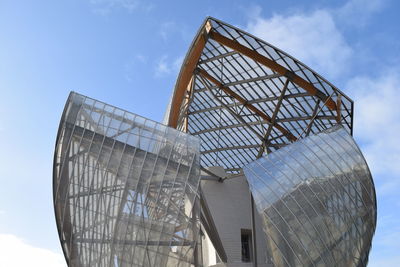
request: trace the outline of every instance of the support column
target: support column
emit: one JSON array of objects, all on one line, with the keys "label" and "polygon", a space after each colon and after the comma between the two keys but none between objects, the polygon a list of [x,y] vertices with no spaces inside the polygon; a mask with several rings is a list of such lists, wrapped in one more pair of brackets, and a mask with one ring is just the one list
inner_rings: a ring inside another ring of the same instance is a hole
[{"label": "support column", "polygon": [[254,207],[254,200],[252,195],[250,191],[251,205],[251,214],[252,232],[252,241],[253,251],[252,249],[253,265],[255,267],[257,267],[257,251],[256,232],[255,220]]}]

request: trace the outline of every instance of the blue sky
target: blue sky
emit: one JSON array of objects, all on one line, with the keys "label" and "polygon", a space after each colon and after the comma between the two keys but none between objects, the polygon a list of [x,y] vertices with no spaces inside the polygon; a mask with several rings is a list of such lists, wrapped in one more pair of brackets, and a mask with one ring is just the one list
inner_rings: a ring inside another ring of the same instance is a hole
[{"label": "blue sky", "polygon": [[0,0],[0,254],[0,266],[65,266],[56,231],[52,203],[52,162],[56,131],[68,93],[73,90],[155,120],[161,121],[182,60],[198,28],[206,16],[212,16],[251,32],[299,59],[321,74],[355,100],[355,122],[354,135],[368,161],[376,183],[378,200],[378,226],[374,240],[369,266],[395,266],[400,264],[400,221],[398,193],[400,189],[400,142],[398,136],[400,129],[400,21],[399,17],[400,3],[394,0],[286,1],[155,1],[133,0],[70,0],[66,1],[42,0],[32,1]]}]

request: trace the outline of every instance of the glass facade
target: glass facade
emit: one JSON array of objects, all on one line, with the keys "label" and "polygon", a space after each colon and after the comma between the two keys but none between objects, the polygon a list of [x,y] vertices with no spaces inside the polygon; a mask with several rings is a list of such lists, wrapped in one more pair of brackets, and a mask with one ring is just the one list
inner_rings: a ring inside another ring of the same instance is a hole
[{"label": "glass facade", "polygon": [[319,134],[302,139],[253,162],[244,167],[244,171],[249,183],[257,209],[263,220],[265,234],[268,242],[268,249],[276,266],[366,266],[372,238],[376,225],[376,201],[373,183],[368,167],[359,149],[351,136],[341,127],[334,127]]},{"label": "glass facade", "polygon": [[[303,63],[276,47],[246,32],[210,16],[204,21],[190,46],[183,63],[164,119],[166,126],[96,100],[74,93],[70,94],[63,113],[58,131],[54,159],[53,182],[55,214],[61,243],[69,266],[207,266],[216,264],[253,262],[259,266],[265,266],[272,262],[276,266],[366,266],[376,223],[376,200],[372,178],[362,154],[351,136],[353,131],[353,101],[337,88]],[[200,241],[200,231],[206,237],[203,245]],[[266,236],[259,237],[262,223]],[[205,195],[213,205],[208,206]],[[255,205],[260,217],[253,211]],[[205,186],[207,182],[216,184]]]},{"label": "glass facade", "polygon": [[61,243],[69,266],[191,266],[197,262],[197,247],[199,232],[199,213],[198,189],[200,178],[199,139],[192,136],[120,109],[75,93],[70,93],[61,121],[56,144],[53,185],[55,212]]}]

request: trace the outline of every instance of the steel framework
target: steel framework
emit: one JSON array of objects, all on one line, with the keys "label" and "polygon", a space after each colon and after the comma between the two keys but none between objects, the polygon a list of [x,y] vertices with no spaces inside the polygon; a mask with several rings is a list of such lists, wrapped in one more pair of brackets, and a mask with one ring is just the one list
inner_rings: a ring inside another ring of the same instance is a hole
[{"label": "steel framework", "polygon": [[376,226],[376,198],[372,178],[366,162],[361,152],[351,136],[339,125],[315,135],[309,136],[255,161],[243,167],[258,210],[263,219],[265,236],[268,241],[270,255],[273,259],[276,266],[366,266],[372,239]]},{"label": "steel framework", "polygon": [[[200,28],[191,45],[182,66],[166,115],[166,126],[96,100],[74,93],[68,98],[58,131],[54,158],[53,181],[55,215],[60,239],[69,266],[201,266],[203,253],[200,235],[205,231],[215,252],[223,263],[229,262],[229,257],[199,180],[220,182],[237,177],[243,177],[243,168],[251,191],[248,205],[251,210],[252,258],[258,260],[256,236],[255,208],[261,217],[267,243],[266,251],[276,266],[365,266],[376,225],[376,200],[373,182],[365,160],[351,136],[353,128],[353,101],[334,86],[304,64],[275,47],[239,29],[213,18],[207,18]],[[213,174],[211,166],[222,166],[225,171],[222,176]],[[254,259],[253,267],[259,263]]]},{"label": "steel framework", "polygon": [[216,165],[225,167],[228,172],[237,173],[246,164],[262,156],[263,152],[269,153],[310,134],[314,134],[338,124],[342,125],[351,135],[352,131],[353,102],[338,89],[304,64],[275,47],[239,29],[213,18],[207,18],[199,30],[186,56],[179,75],[167,115],[168,125],[201,138],[201,163],[203,167]]},{"label": "steel framework", "polygon": [[198,265],[197,251],[200,222],[199,184],[200,178],[199,151],[199,142],[197,138],[96,100],[75,93],[71,93],[66,104],[58,132],[54,162],[53,189],[55,213],[61,243],[69,266],[185,266]]}]

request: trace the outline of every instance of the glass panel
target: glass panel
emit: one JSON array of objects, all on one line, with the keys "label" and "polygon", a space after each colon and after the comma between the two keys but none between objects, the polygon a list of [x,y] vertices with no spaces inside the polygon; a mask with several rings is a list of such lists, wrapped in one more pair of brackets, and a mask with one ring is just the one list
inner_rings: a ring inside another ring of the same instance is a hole
[{"label": "glass panel", "polygon": [[62,245],[70,266],[192,266],[199,232],[199,219],[198,190],[200,178],[200,144],[197,138],[128,112],[71,92],[62,118],[56,148],[54,187],[54,195],[56,215]]},{"label": "glass panel", "polygon": [[300,140],[249,164],[243,168],[256,203],[257,210],[262,218],[264,231],[268,242],[269,253],[277,266],[366,266],[372,238],[376,225],[376,206],[375,191],[370,173],[367,164],[353,139],[344,128],[337,126],[315,135]]}]

